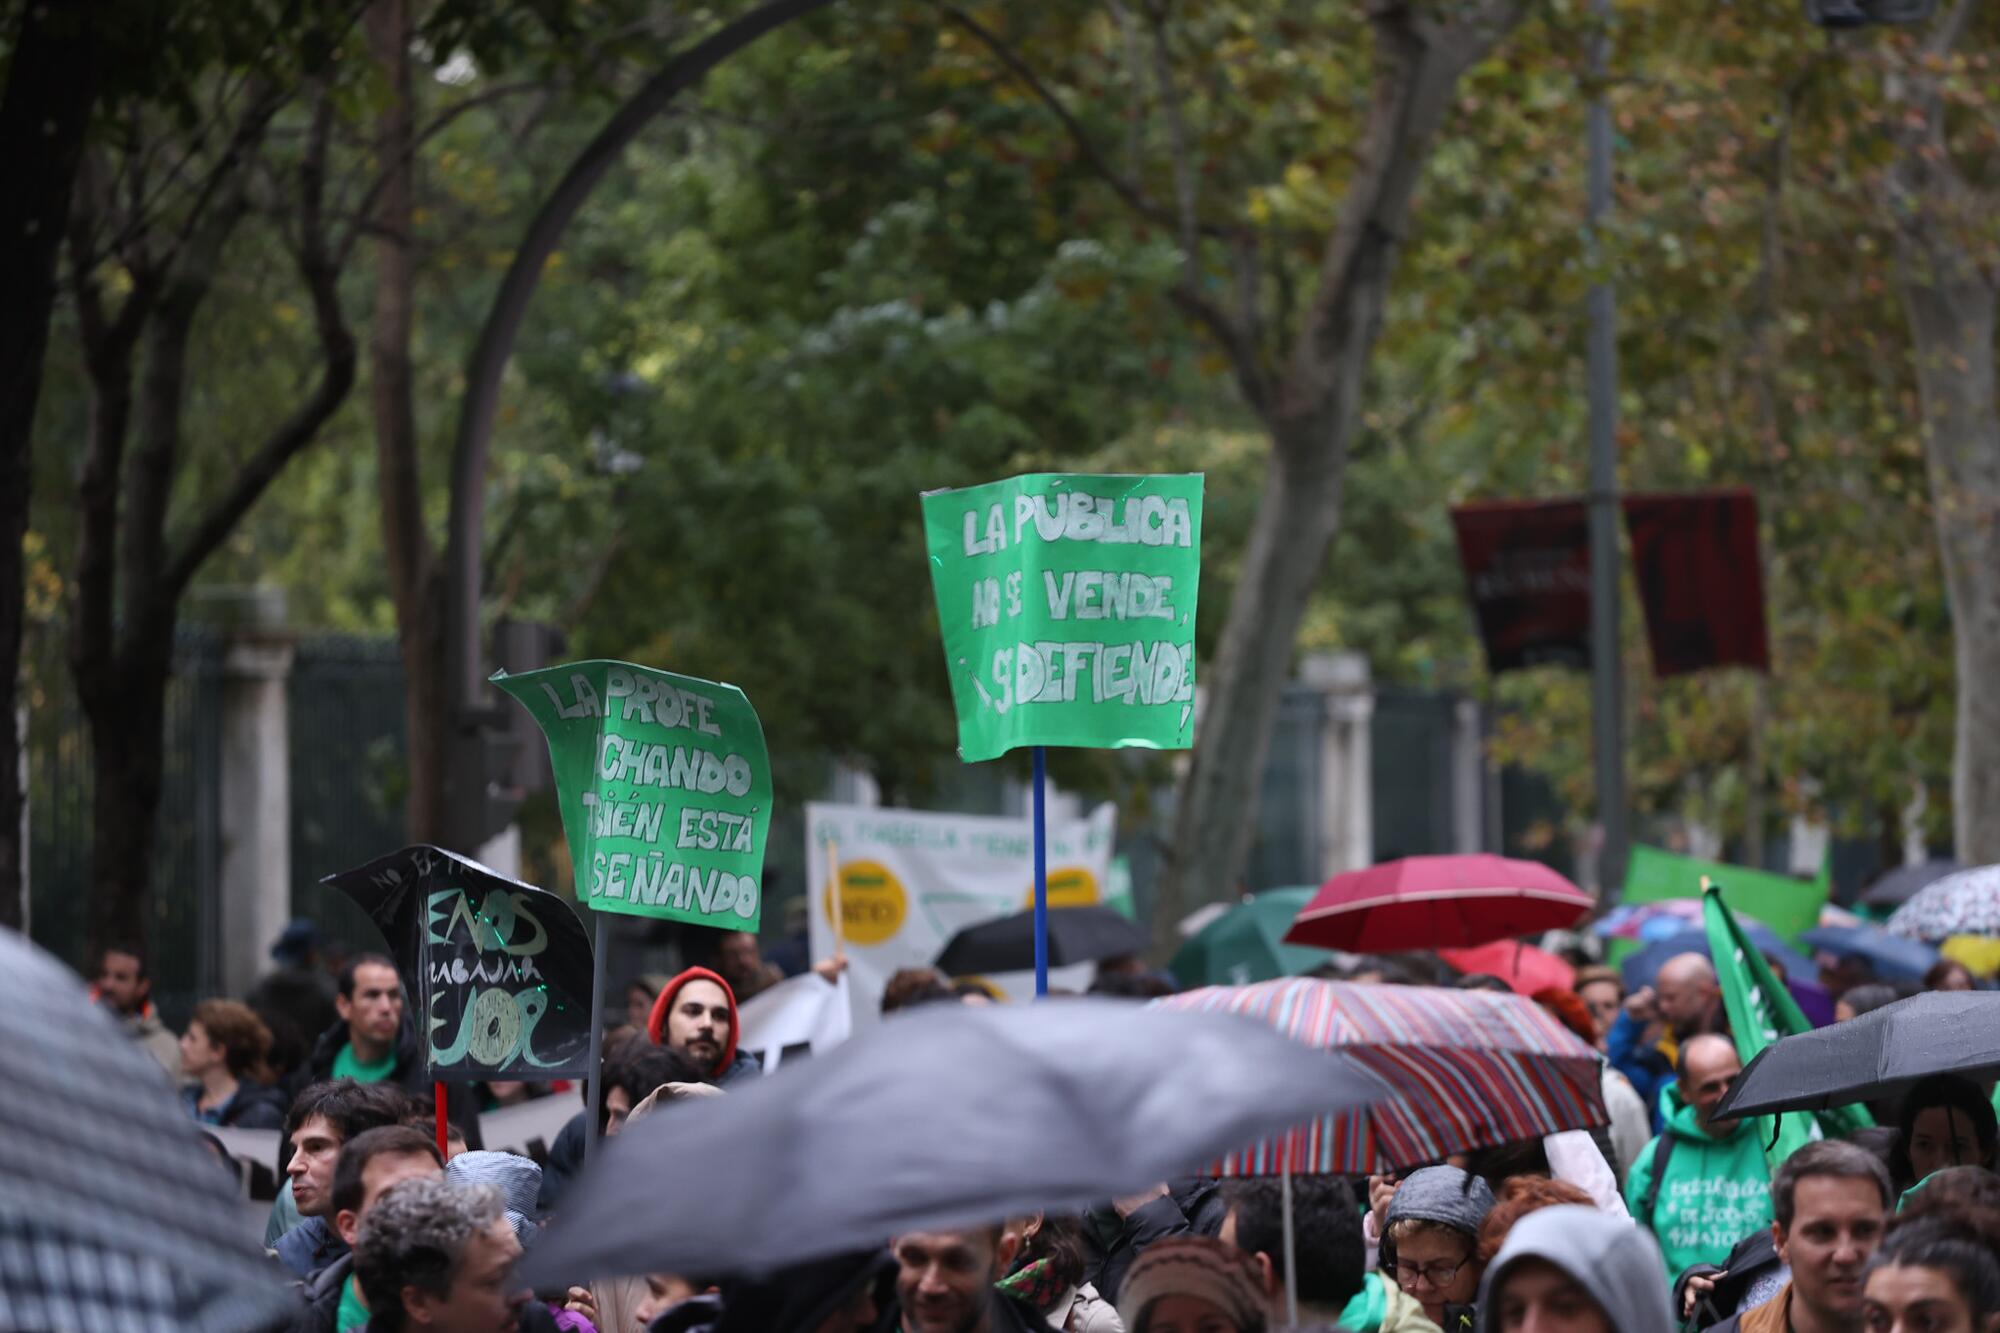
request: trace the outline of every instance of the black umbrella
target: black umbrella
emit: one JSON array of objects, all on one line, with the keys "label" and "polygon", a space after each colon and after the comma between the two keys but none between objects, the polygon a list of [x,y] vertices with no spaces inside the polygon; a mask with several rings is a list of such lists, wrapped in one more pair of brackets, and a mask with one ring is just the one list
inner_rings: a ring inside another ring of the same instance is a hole
[{"label": "black umbrella", "polygon": [[1922,889],[1939,879],[1960,869],[1959,862],[1947,859],[1936,859],[1892,869],[1883,875],[1862,894],[1860,901],[1871,906],[1892,908],[1900,906]]},{"label": "black umbrella", "polygon": [[2000,992],[1931,992],[1895,1002],[1848,1021],[1783,1038],[1765,1049],[1742,1071],[1716,1109],[1715,1118],[1725,1120],[1789,1110],[1814,1110],[1897,1097],[1920,1078],[1937,1073],[1955,1073],[1977,1080],[2000,1074]]},{"label": "black umbrella", "polygon": [[208,1148],[156,1061],[91,1002],[74,974],[18,935],[0,928],[0,1328],[75,1330],[79,1333],[172,1329],[227,1330],[265,1328],[297,1306],[247,1232],[234,1182]]},{"label": "black umbrella", "polygon": [[529,1255],[522,1276],[533,1285],[648,1272],[757,1273],[884,1241],[896,1233],[970,1226],[1042,1209],[1073,1210],[1199,1169],[1240,1146],[1312,1119],[1390,1096],[1386,1084],[1346,1057],[1291,1041],[1263,1023],[1234,1015],[1178,1012],[1083,997],[1018,1006],[932,1006],[896,1015],[829,1053],[732,1086],[724,1095],[675,1103],[613,1137],[565,1196],[561,1214]]},{"label": "black umbrella", "polygon": [[[1048,963],[1055,967],[1144,952],[1150,942],[1145,932],[1128,917],[1102,906],[1051,908],[1048,913]],[[953,936],[936,960],[936,967],[951,977],[1034,969],[1034,914],[1031,910],[965,927]]]}]

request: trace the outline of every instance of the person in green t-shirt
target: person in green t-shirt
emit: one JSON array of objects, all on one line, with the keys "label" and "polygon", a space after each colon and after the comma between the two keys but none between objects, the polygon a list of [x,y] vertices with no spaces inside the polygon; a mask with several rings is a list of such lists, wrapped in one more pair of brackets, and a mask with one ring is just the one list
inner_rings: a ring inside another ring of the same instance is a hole
[{"label": "person in green t-shirt", "polygon": [[1676,1081],[1661,1094],[1667,1113],[1667,1128],[1640,1153],[1627,1178],[1623,1193],[1633,1220],[1652,1232],[1662,1252],[1670,1282],[1696,1263],[1721,1267],[1738,1240],[1773,1223],[1773,1212],[1761,1119],[1717,1120],[1713,1113],[1743,1065],[1731,1039],[1707,1033],[1690,1038],[1679,1050]]},{"label": "person in green t-shirt", "polygon": [[376,955],[360,955],[343,970],[335,1005],[348,1037],[333,1056],[330,1073],[333,1078],[350,1078],[363,1083],[385,1081],[394,1075],[398,1061],[398,1038],[402,1028],[403,993],[399,976],[390,960]]}]

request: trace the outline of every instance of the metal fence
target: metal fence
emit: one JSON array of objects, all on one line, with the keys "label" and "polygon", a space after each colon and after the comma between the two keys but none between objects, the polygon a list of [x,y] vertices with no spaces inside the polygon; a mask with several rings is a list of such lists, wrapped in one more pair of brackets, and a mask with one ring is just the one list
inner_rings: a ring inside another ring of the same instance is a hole
[{"label": "metal fence", "polygon": [[[346,899],[318,886],[320,878],[405,843],[404,804],[408,786],[403,670],[394,640],[316,634],[300,640],[288,682],[292,912],[319,922],[336,951],[381,948],[378,932]],[[156,998],[169,1023],[183,1023],[195,1000],[219,990],[220,751],[224,643],[213,631],[191,626],[180,633],[167,709],[166,775],[156,851],[153,920],[133,927],[153,944]],[[82,969],[90,888],[91,768],[88,738],[57,639],[39,645],[30,679],[29,769],[33,933],[38,942]],[[1453,696],[1382,687],[1376,693],[1371,728],[1375,857],[1453,850]],[[1251,888],[1317,882],[1323,859],[1321,768],[1325,712],[1321,694],[1295,685],[1283,698],[1261,785],[1246,884]],[[1508,772],[1490,785],[1506,817],[1494,828],[1506,850],[1561,862],[1566,843],[1536,845],[1530,827],[1561,822],[1560,806],[1545,783]],[[782,811],[771,836],[768,933],[782,932],[785,904],[808,879],[802,857],[802,811]],[[1164,822],[1171,819],[1172,791],[1153,792],[1153,818],[1125,839],[1141,902],[1149,899]],[[998,813],[1007,800],[998,774],[970,771],[940,807]]]},{"label": "metal fence", "polygon": [[[162,800],[157,823],[150,921],[128,923],[130,935],[150,941],[155,1003],[169,1025],[181,1026],[195,1002],[218,987],[221,926],[215,904],[221,852],[219,819],[222,643],[210,630],[185,626],[177,635],[173,674],[166,697]],[[86,957],[89,910],[93,889],[90,864],[93,788],[90,735],[62,653],[62,635],[55,631],[36,646],[30,678],[28,745],[30,932],[36,942],[85,974],[93,961]]]},{"label": "metal fence", "polygon": [[1377,686],[1371,722],[1371,783],[1373,791],[1373,856],[1377,860],[1455,852],[1456,796],[1453,779],[1453,753],[1455,696],[1388,686]]},{"label": "metal fence", "polygon": [[364,914],[343,896],[319,885],[320,879],[407,844],[404,810],[408,784],[403,670],[395,640],[327,634],[300,640],[288,684],[290,770],[292,914],[317,921],[337,949],[376,951],[383,947],[380,935]]}]

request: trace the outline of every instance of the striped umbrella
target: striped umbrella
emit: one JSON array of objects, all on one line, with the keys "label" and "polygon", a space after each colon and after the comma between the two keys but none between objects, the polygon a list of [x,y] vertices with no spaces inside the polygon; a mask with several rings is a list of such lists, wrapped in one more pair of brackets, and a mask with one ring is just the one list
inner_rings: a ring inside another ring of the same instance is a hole
[{"label": "striped umbrella", "polygon": [[1203,988],[1153,1002],[1165,1007],[1234,1012],[1259,1019],[1305,1045],[1338,1050],[1384,1079],[1397,1095],[1367,1108],[1340,1111],[1226,1157],[1211,1174],[1257,1176],[1291,1173],[1377,1173],[1439,1161],[1448,1155],[1606,1123],[1598,1054],[1532,1000],[1491,992],[1286,978],[1248,986]]}]

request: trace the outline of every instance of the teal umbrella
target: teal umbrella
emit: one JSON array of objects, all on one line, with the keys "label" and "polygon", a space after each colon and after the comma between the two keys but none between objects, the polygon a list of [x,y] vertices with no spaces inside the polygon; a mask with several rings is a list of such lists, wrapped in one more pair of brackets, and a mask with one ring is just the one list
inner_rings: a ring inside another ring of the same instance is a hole
[{"label": "teal umbrella", "polygon": [[1167,966],[1184,989],[1212,985],[1241,985],[1301,974],[1326,961],[1332,955],[1325,950],[1283,943],[1283,937],[1295,918],[1317,891],[1317,885],[1273,888],[1250,896],[1205,926],[1177,952]]}]

